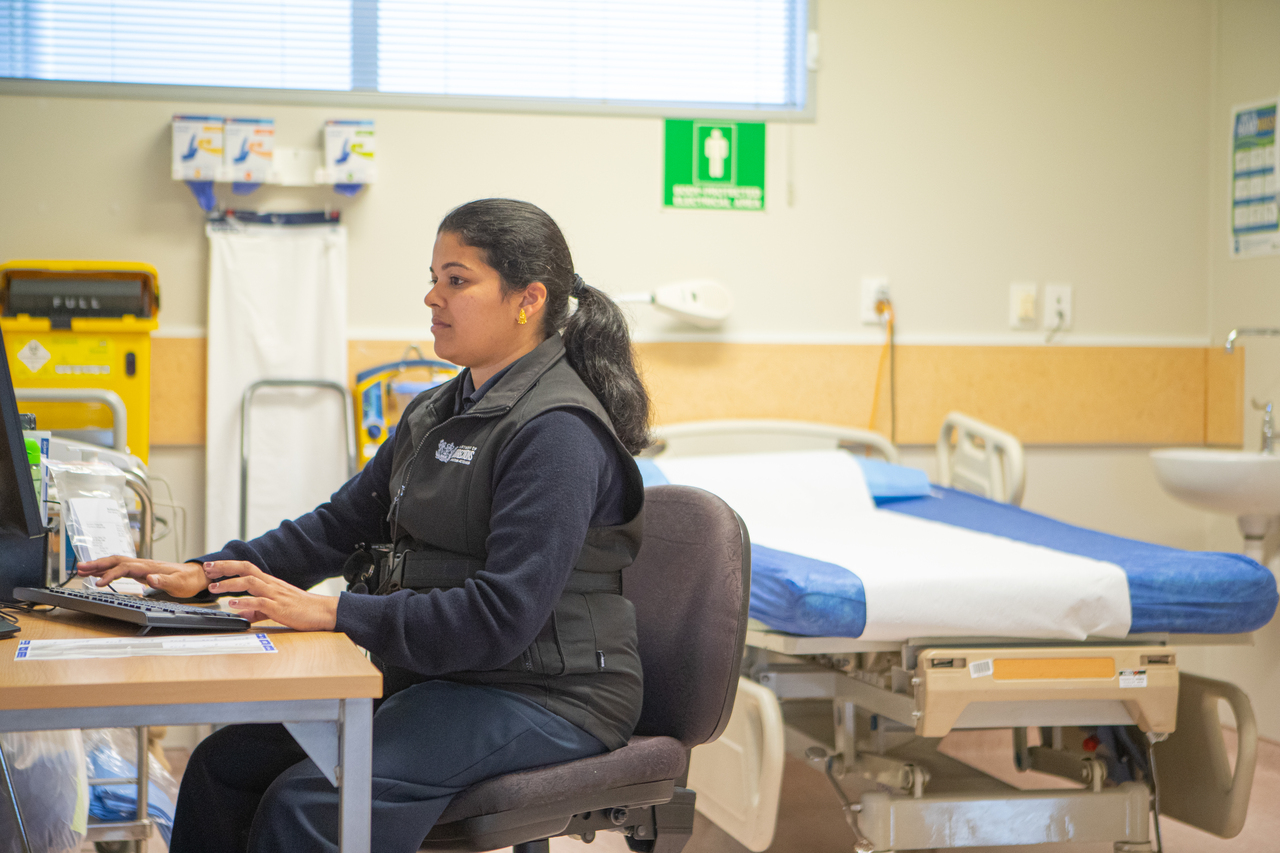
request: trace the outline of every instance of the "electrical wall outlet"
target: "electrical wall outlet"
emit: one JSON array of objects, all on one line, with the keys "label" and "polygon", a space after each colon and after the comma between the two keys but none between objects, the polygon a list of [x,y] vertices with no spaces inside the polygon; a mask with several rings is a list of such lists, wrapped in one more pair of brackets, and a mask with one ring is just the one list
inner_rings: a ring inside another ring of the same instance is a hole
[{"label": "electrical wall outlet", "polygon": [[1073,323],[1073,289],[1071,284],[1060,283],[1047,283],[1045,287],[1043,321],[1043,328],[1052,331],[1062,331],[1071,330]]},{"label": "electrical wall outlet", "polygon": [[881,317],[875,309],[878,302],[889,299],[889,281],[887,277],[879,276],[864,276],[861,282],[861,322],[865,325],[881,325]]},{"label": "electrical wall outlet", "polygon": [[1037,327],[1038,311],[1037,299],[1038,291],[1038,285],[1034,282],[1013,282],[1010,286],[1009,317],[1010,327],[1014,329],[1033,329]]}]

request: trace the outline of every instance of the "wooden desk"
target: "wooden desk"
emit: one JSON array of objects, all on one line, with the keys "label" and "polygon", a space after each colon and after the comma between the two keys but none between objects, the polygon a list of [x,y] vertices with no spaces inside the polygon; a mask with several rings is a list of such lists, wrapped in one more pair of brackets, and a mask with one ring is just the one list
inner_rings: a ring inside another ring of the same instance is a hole
[{"label": "wooden desk", "polygon": [[340,849],[346,853],[368,853],[370,842],[372,701],[382,693],[381,674],[346,636],[340,633],[298,632],[279,627],[252,629],[269,634],[278,653],[46,661],[13,659],[20,640],[135,636],[137,626],[64,610],[21,616],[22,631],[13,639],[0,642],[0,732],[74,728],[132,727],[141,725],[282,722],[340,792]]}]

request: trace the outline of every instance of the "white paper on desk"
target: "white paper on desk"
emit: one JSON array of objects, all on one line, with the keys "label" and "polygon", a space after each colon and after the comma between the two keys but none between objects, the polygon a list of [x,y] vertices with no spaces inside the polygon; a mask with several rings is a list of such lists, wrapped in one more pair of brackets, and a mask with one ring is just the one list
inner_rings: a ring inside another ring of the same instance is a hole
[{"label": "white paper on desk", "polygon": [[70,512],[72,545],[79,560],[86,561],[117,555],[129,557],[136,557],[127,514],[124,508],[113,499],[104,497],[78,497],[68,499]]},{"label": "white paper on desk", "polygon": [[20,640],[14,660],[62,660],[115,658],[145,656],[179,656],[276,653],[276,649],[266,633],[251,634],[196,636],[31,640]]}]

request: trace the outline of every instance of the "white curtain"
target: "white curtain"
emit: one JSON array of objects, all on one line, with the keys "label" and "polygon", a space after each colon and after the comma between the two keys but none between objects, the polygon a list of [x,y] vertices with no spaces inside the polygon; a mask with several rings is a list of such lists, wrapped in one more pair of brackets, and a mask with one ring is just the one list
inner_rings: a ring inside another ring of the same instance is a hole
[{"label": "white curtain", "polygon": [[[296,226],[248,225],[231,222],[208,225],[210,253],[206,462],[206,548],[213,551],[239,535],[240,420],[242,395],[249,385],[264,378],[331,380],[347,386],[346,299],[347,238],[345,228],[335,225]],[[251,412],[247,534],[251,538],[317,506],[346,480],[346,451],[343,401],[334,391],[264,388],[256,393]]]}]

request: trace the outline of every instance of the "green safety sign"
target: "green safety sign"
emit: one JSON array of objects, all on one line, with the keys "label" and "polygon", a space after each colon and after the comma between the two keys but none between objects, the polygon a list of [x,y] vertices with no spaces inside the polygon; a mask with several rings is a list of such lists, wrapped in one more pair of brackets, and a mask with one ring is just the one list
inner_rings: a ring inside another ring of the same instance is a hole
[{"label": "green safety sign", "polygon": [[668,207],[699,209],[764,210],[765,144],[765,124],[702,120],[678,120],[668,119],[665,130],[664,205]]}]

